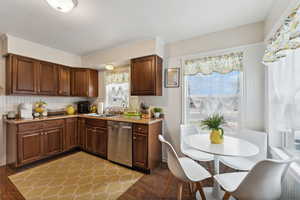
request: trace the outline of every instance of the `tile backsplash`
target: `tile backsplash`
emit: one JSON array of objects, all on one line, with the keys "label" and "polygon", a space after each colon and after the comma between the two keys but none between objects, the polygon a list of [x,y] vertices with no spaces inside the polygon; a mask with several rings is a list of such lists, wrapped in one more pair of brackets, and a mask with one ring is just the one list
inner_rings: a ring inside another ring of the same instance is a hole
[{"label": "tile backsplash", "polygon": [[19,104],[24,103],[34,103],[41,100],[46,102],[47,104],[47,108],[52,109],[57,109],[64,108],[68,105],[76,103],[76,102],[86,100],[86,98],[76,97],[55,97],[35,96],[0,96],[0,112],[1,116],[9,111],[17,111],[18,109]]}]

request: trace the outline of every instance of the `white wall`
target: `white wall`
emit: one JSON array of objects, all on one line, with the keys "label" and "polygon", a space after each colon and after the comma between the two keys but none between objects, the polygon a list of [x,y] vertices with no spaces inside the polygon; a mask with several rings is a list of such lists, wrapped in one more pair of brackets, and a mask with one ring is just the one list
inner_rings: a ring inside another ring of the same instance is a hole
[{"label": "white wall", "polygon": [[55,97],[33,96],[5,96],[5,58],[1,56],[8,52],[34,58],[71,66],[77,67],[81,67],[81,57],[61,51],[28,41],[19,38],[13,37],[8,35],[7,37],[2,35],[0,38],[0,47],[1,51],[0,64],[0,166],[5,164],[5,160],[6,158],[5,153],[6,143],[5,145],[6,136],[5,129],[5,125],[3,121],[3,115],[9,111],[17,111],[17,106],[21,103],[33,103],[41,99],[48,103],[48,107],[53,109],[60,108],[64,108],[68,105],[81,100],[85,100],[85,98],[61,97]]},{"label": "white wall", "polygon": [[187,40],[180,41],[169,44],[166,45],[166,49],[165,56],[169,58],[181,56],[194,54],[196,53],[212,51],[221,49],[225,49],[237,46],[252,44],[260,42],[264,40],[264,22],[260,22],[258,23],[250,24],[237,27],[218,32],[213,33],[197,37],[192,38]]},{"label": "white wall", "polygon": [[77,55],[71,54],[67,52],[52,48],[39,44],[19,38],[10,35],[6,35],[7,37],[7,52],[10,53],[26,56],[47,61],[65,65],[75,67],[80,67],[82,66],[81,57]]},{"label": "white wall", "polygon": [[148,55],[156,54],[161,56],[162,57],[163,57],[163,53],[162,48],[163,42],[160,38],[156,38],[154,39],[138,41],[118,46],[117,47],[98,51],[84,56],[82,56],[82,62],[84,66],[89,67],[95,67],[107,64],[114,64],[118,66],[124,65],[129,63],[129,60],[132,58],[140,57]]},{"label": "white wall", "polygon": [[273,35],[282,24],[284,19],[290,14],[291,10],[295,8],[300,2],[299,0],[275,0],[271,9],[265,21],[265,38],[268,39]]}]

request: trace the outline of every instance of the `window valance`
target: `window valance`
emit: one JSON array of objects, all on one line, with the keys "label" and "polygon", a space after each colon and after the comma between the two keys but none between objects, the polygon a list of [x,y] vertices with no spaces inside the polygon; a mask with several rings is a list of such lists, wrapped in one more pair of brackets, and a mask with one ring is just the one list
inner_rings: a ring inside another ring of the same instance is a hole
[{"label": "window valance", "polygon": [[127,68],[120,71],[106,71],[105,74],[105,80],[106,84],[119,83],[128,83],[129,81],[129,68]]},{"label": "window valance", "polygon": [[238,53],[233,53],[225,55],[209,57],[206,57],[198,59],[194,59],[185,61],[185,66],[184,71],[185,75],[194,75],[198,73],[206,74],[210,74],[214,72],[219,72],[217,73],[225,74],[234,71],[242,71],[243,65],[243,52],[236,52]]},{"label": "window valance", "polygon": [[300,4],[298,7],[294,9],[290,15],[286,18],[283,24],[277,31],[273,37],[269,40],[265,54],[263,59],[263,63],[265,64],[275,62],[279,60],[281,58],[286,57],[289,52],[300,47]]}]

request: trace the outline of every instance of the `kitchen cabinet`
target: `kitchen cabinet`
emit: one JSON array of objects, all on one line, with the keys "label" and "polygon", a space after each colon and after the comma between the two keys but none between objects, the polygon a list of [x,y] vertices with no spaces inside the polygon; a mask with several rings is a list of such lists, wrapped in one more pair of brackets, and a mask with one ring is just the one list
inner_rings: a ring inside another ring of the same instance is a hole
[{"label": "kitchen cabinet", "polygon": [[72,96],[91,97],[98,97],[98,72],[99,71],[95,70],[80,68],[73,68],[71,72],[71,94]]},{"label": "kitchen cabinet", "polygon": [[148,151],[147,144],[148,137],[147,136],[134,133],[133,136],[133,165],[137,167],[143,168],[147,168],[147,160],[148,156],[147,155]]},{"label": "kitchen cabinet", "polygon": [[62,152],[63,142],[63,128],[55,128],[57,129],[52,129],[46,130],[42,133],[43,147],[43,156],[49,156],[57,154],[61,152]]},{"label": "kitchen cabinet", "polygon": [[86,139],[86,135],[85,120],[84,118],[79,118],[78,121],[78,144],[83,150],[85,147]]},{"label": "kitchen cabinet", "polygon": [[68,67],[62,66],[58,66],[58,95],[61,96],[70,96],[71,86],[71,75],[70,68]]},{"label": "kitchen cabinet", "polygon": [[154,55],[150,55],[152,56],[147,56],[139,58],[132,59],[131,62],[131,95],[134,96],[162,96],[162,58],[159,58],[161,57]]},{"label": "kitchen cabinet", "polygon": [[162,153],[161,144],[158,139],[158,135],[162,133],[162,123],[160,122],[159,122],[147,125],[141,124],[134,124],[133,127],[133,140],[132,138],[133,148],[132,152],[133,154],[133,167],[148,172],[160,165]]},{"label": "kitchen cabinet", "polygon": [[107,145],[108,139],[107,130],[105,129],[100,128],[96,128],[94,134],[93,143],[94,141],[94,153],[106,158],[107,156]]},{"label": "kitchen cabinet", "polygon": [[64,150],[68,150],[78,146],[78,139],[77,122],[77,118],[69,118],[65,120],[65,145]]},{"label": "kitchen cabinet", "polygon": [[42,132],[40,131],[31,131],[33,132],[22,133],[18,134],[17,137],[18,143],[17,141],[18,147],[18,152],[17,159],[18,165],[23,165],[38,160],[42,157],[43,153],[42,144]]},{"label": "kitchen cabinet", "polygon": [[63,142],[64,124],[64,120],[48,120],[50,121],[38,122],[33,122],[21,124],[8,124],[7,129],[7,164],[11,164],[17,167],[51,156],[62,152]]},{"label": "kitchen cabinet", "polygon": [[74,68],[40,60],[12,54],[8,54],[6,57],[6,95],[45,95],[52,96],[56,95],[61,96],[70,96],[93,97],[98,97],[98,71],[96,70],[84,68]]},{"label": "kitchen cabinet", "polygon": [[108,140],[106,120],[91,119],[87,119],[86,122],[86,142],[85,149],[90,152],[101,156],[105,158],[107,157],[107,146]]},{"label": "kitchen cabinet", "polygon": [[95,129],[92,127],[86,126],[86,137],[85,142],[86,140],[85,149],[87,151],[92,153],[94,152],[93,137],[94,139]]},{"label": "kitchen cabinet", "polygon": [[26,57],[9,54],[6,59],[6,93],[7,95],[14,94],[22,95],[23,94],[29,95],[33,95],[37,94],[38,74],[38,70],[39,66],[37,61],[34,59],[28,58]]},{"label": "kitchen cabinet", "polygon": [[57,66],[56,66],[52,63],[42,61],[38,61],[39,65],[37,80],[38,80],[38,94],[43,95],[57,95],[58,77]]}]

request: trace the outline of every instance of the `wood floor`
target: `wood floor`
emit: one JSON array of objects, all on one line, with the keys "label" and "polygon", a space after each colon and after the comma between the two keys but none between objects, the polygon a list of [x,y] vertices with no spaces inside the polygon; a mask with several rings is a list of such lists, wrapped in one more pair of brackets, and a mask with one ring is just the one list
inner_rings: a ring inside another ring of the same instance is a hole
[{"label": "wood floor", "polygon": [[[176,193],[178,180],[172,177],[172,183],[169,187],[167,194],[164,193],[166,186],[167,178],[170,174],[170,171],[168,170],[166,165],[162,164],[162,166],[154,170],[152,174],[144,176],[123,194],[119,199],[122,200],[141,200],[139,199],[148,200],[154,200],[158,199],[163,200],[172,199],[176,199],[177,191]],[[56,159],[66,156],[74,152],[70,152],[70,153],[58,156],[54,158],[49,159],[41,161],[31,165],[18,169],[13,169],[7,166],[0,167],[0,200],[24,200],[23,196],[19,193],[15,186],[9,181],[8,176],[25,170]],[[187,184],[183,189],[183,200],[195,199],[193,195],[190,193]],[[211,186],[213,181],[209,179],[204,182],[204,186]]]}]

